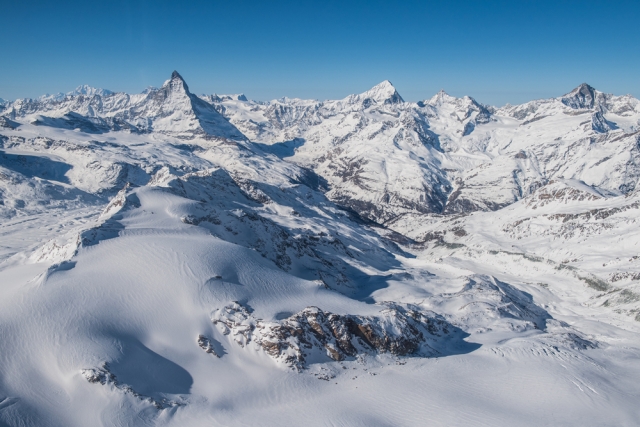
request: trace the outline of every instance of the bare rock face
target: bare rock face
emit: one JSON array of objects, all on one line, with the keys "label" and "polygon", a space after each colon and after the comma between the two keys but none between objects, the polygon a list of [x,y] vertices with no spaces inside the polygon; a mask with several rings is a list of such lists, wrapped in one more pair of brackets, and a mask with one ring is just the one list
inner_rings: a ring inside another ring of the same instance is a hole
[{"label": "bare rock face", "polygon": [[601,194],[585,185],[583,188],[577,188],[560,181],[551,180],[548,184],[538,189],[530,196],[525,199],[525,205],[533,209],[544,206],[551,203],[560,202],[566,204],[574,202],[600,200],[604,198]]},{"label": "bare rock face", "polygon": [[221,357],[216,352],[209,338],[205,336],[200,334],[198,337],[197,342],[200,348],[202,348],[206,353],[211,354],[217,357]]},{"label": "bare rock face", "polygon": [[109,364],[105,361],[100,367],[88,369],[83,369],[81,372],[82,376],[89,382],[95,384],[100,384],[104,386],[110,386],[117,390],[126,394],[129,394],[138,399],[153,405],[156,409],[160,410],[178,406],[184,406],[184,403],[163,398],[161,399],[155,399],[151,397],[143,395],[134,390],[131,386],[121,383],[116,376],[116,375],[111,372]]},{"label": "bare rock face", "polygon": [[415,306],[386,303],[379,316],[342,315],[326,312],[316,307],[308,307],[279,322],[267,322],[256,318],[244,307],[237,302],[234,302],[212,313],[212,321],[224,335],[230,335],[240,346],[256,345],[273,358],[297,370],[305,369],[308,363],[345,360],[363,354],[376,354],[387,353],[399,356],[413,355],[426,357],[441,354],[438,350],[428,344],[458,331],[440,316],[432,312],[420,312]]},{"label": "bare rock face", "polygon": [[573,109],[589,109],[594,108],[596,100],[597,94],[594,88],[584,82],[572,91],[561,98],[562,103]]},{"label": "bare rock face", "polygon": [[17,123],[5,116],[0,116],[0,128],[3,128],[13,130],[18,128],[19,124]]}]

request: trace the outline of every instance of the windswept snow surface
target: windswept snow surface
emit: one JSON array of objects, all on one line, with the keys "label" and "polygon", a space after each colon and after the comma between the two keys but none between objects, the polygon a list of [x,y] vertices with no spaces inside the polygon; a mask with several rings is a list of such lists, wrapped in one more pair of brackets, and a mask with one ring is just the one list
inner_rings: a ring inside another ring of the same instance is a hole
[{"label": "windswept snow surface", "polygon": [[640,309],[638,101],[630,96],[613,97],[583,84],[562,97],[498,109],[441,92],[420,103],[406,103],[388,80],[361,94],[330,102],[284,98],[263,104],[241,95],[194,96],[178,72],[161,87],[134,96],[81,85],[71,93],[0,103],[0,426],[239,426],[243,425],[438,426],[637,426],[640,415]]}]

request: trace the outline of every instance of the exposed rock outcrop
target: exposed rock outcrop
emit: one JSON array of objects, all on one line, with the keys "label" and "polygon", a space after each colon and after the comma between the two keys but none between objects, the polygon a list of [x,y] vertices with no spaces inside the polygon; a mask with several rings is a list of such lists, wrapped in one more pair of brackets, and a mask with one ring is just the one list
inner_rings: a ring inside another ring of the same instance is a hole
[{"label": "exposed rock outcrop", "polygon": [[231,336],[235,342],[242,346],[256,345],[276,360],[298,370],[304,369],[309,363],[329,361],[339,361],[355,357],[361,354],[378,354],[387,353],[399,356],[415,355],[425,357],[441,355],[444,350],[443,343],[454,338],[462,339],[464,333],[446,321],[443,317],[431,312],[420,311],[416,306],[391,303],[383,304],[384,309],[376,316],[343,315],[326,312],[316,307],[308,307],[281,321],[269,322],[254,317],[247,309],[237,302],[234,302],[212,313],[212,320],[222,333]]}]

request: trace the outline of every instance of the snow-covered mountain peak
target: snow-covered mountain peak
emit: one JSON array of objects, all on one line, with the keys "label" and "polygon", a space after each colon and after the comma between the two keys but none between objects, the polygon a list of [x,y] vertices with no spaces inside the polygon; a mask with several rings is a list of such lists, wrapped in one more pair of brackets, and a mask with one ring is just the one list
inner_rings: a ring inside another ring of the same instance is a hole
[{"label": "snow-covered mountain peak", "polygon": [[440,91],[433,96],[428,100],[424,103],[434,106],[436,106],[441,105],[445,103],[452,103],[454,102],[458,99],[448,94],[442,89]]},{"label": "snow-covered mountain peak", "polygon": [[466,110],[471,107],[474,110],[485,109],[485,107],[479,103],[473,98],[469,96],[464,96],[459,98],[448,94],[443,90],[441,90],[431,98],[424,103],[437,108],[448,105],[452,106],[455,108],[462,108]]},{"label": "snow-covered mountain peak", "polygon": [[[58,102],[64,99],[66,95],[64,93],[60,92],[59,93],[51,94],[48,93],[37,98],[38,101],[43,102]],[[20,100],[20,99],[15,101],[31,101],[31,99],[27,98],[24,99]]]},{"label": "snow-covered mountain peak", "polygon": [[478,124],[486,124],[492,120],[492,112],[469,96],[459,98],[452,96],[441,90],[430,99],[417,105],[420,107],[428,106],[429,115],[432,119],[436,119],[432,125],[436,128],[440,127],[441,131],[449,132],[453,131],[455,135],[463,136],[470,135]]},{"label": "snow-covered mountain peak", "polygon": [[166,115],[171,112],[177,110],[181,110],[185,112],[192,110],[191,103],[191,94],[186,83],[177,71],[174,71],[169,79],[165,81],[161,88],[156,91],[148,91],[144,107],[148,111],[158,111],[153,114],[161,114]]},{"label": "snow-covered mountain peak", "polygon": [[404,102],[403,98],[402,98],[393,85],[389,80],[384,80],[384,81],[376,85],[367,91],[357,96],[360,100],[365,100],[369,99],[375,101],[376,103],[391,104],[395,104]]},{"label": "snow-covered mountain peak", "polygon": [[65,129],[76,129],[93,134],[99,134],[111,131],[122,131],[141,134],[155,132],[169,134],[179,138],[192,139],[197,137],[207,139],[217,139],[246,140],[245,136],[233,125],[220,115],[212,105],[192,94],[186,82],[178,72],[174,71],[160,89],[150,88],[140,94],[134,95],[113,92],[84,85],[67,94],[47,95],[36,100],[25,99],[2,105],[0,111],[11,119],[24,118],[31,123]]},{"label": "snow-covered mountain peak", "polygon": [[592,87],[586,83],[582,83],[577,87],[567,94],[564,95],[561,99],[562,103],[574,109],[590,109],[594,108],[595,103],[598,92]]},{"label": "snow-covered mountain peak", "polygon": [[227,139],[243,140],[247,138],[242,133],[219,114],[212,105],[191,93],[186,82],[178,72],[174,71],[171,76],[159,90],[148,93],[146,99],[141,106],[145,116],[155,118],[153,129],[171,133],[180,137],[191,138],[196,135],[210,137],[219,137]]},{"label": "snow-covered mountain peak", "polygon": [[171,78],[163,84],[163,89],[168,88],[173,91],[177,91],[186,93],[190,93],[189,89],[187,84],[183,78],[175,69],[172,73]]},{"label": "snow-covered mountain peak", "polygon": [[140,93],[145,94],[146,94],[157,91],[158,89],[158,88],[153,86],[149,86]]}]

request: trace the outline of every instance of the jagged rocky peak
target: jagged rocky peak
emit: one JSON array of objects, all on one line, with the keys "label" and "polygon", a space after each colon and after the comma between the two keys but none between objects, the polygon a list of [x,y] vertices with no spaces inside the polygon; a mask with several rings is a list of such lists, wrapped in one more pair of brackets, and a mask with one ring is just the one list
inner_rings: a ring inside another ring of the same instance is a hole
[{"label": "jagged rocky peak", "polygon": [[163,103],[169,99],[180,99],[185,101],[192,96],[191,95],[187,84],[181,75],[177,71],[173,71],[171,78],[164,82],[163,86],[156,91],[150,91],[147,93],[149,98],[161,103]]},{"label": "jagged rocky peak", "polygon": [[187,84],[183,78],[175,69],[172,73],[171,77],[162,87],[168,87],[172,90],[176,90],[183,91],[190,94],[189,89]]},{"label": "jagged rocky peak", "polygon": [[17,129],[20,125],[20,124],[16,122],[5,116],[0,116],[0,128],[10,129],[12,130]]},{"label": "jagged rocky peak", "polygon": [[248,98],[244,94],[240,93],[241,94],[225,94],[217,95],[219,94],[208,95],[204,95],[206,94],[201,95],[201,99],[205,99],[206,101],[213,102],[236,101],[242,101],[247,102]]},{"label": "jagged rocky peak", "polygon": [[310,361],[343,361],[365,354],[380,354],[387,353],[398,356],[409,356],[428,357],[441,355],[444,343],[457,341],[459,345],[466,334],[432,311],[421,311],[418,306],[397,304],[390,302],[379,304],[384,308],[377,316],[341,315],[323,311],[317,307],[308,307],[280,321],[268,322],[257,318],[245,307],[235,301],[225,307],[214,311],[211,320],[223,335],[229,335],[235,342],[243,347],[251,345],[263,350],[274,359],[297,370],[305,369]]},{"label": "jagged rocky peak", "polygon": [[393,85],[389,80],[384,80],[384,81],[376,85],[367,91],[359,95],[359,98],[364,101],[368,100],[372,100],[377,103],[390,104],[396,104],[404,102],[403,98],[402,98]]},{"label": "jagged rocky peak", "polygon": [[459,130],[463,136],[470,134],[474,129],[476,124],[482,124],[490,122],[493,109],[489,109],[470,96],[466,96],[459,98],[452,96],[441,90],[429,100],[419,104],[420,108],[429,105],[440,115],[444,115],[457,118],[460,123],[464,123],[464,128]]},{"label": "jagged rocky peak", "polygon": [[238,101],[242,101],[247,102],[248,100],[246,96],[244,94],[240,93],[241,94],[233,94],[219,95],[219,98],[223,101],[231,100]]},{"label": "jagged rocky peak", "polygon": [[562,103],[573,109],[593,109],[595,104],[597,91],[591,86],[586,83],[583,83],[561,98]]},{"label": "jagged rocky peak", "polygon": [[219,114],[212,105],[192,94],[185,80],[177,71],[173,71],[170,79],[166,81],[160,89],[148,92],[144,100],[136,106],[136,114],[143,117],[152,118],[154,131],[169,133],[181,138],[191,139],[197,136],[241,140],[247,139],[242,133]]},{"label": "jagged rocky peak", "polygon": [[486,107],[479,103],[473,98],[469,96],[464,96],[460,98],[450,95],[443,90],[441,90],[431,98],[423,103],[435,107],[439,107],[447,105],[451,105],[455,108],[471,109],[475,111],[488,111]]}]

